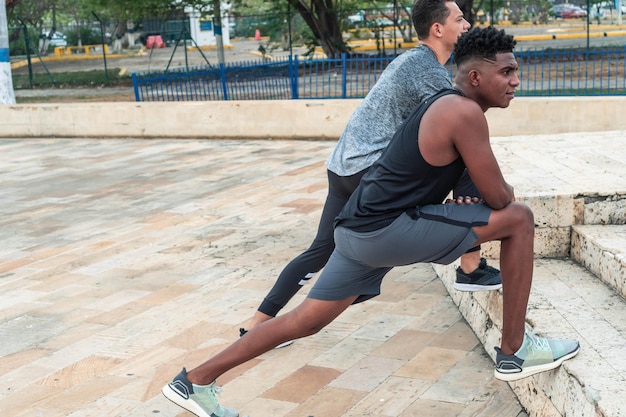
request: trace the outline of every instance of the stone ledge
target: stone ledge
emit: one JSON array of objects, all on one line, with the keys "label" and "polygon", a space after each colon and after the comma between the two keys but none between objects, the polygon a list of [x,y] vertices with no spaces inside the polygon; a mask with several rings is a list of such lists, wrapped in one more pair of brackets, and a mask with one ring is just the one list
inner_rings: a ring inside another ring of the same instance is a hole
[{"label": "stone ledge", "polygon": [[[19,104],[0,107],[0,123],[3,127],[3,137],[73,137],[115,138],[120,137],[149,138],[276,139],[325,139],[336,140],[341,134],[351,114],[361,101],[360,99],[331,100],[263,100],[180,102],[53,103],[45,104]],[[626,119],[622,115],[626,97],[618,96],[598,97],[517,97],[507,109],[492,109],[486,113],[492,137],[520,135],[538,135],[626,130]]]},{"label": "stone ledge", "polygon": [[[535,265],[533,285],[526,320],[533,327],[551,337],[575,338],[581,341],[581,353],[556,370],[536,375],[510,384],[521,403],[532,416],[553,416],[616,417],[626,415],[626,406],[621,399],[626,389],[626,360],[623,353],[626,348],[626,302],[623,297],[626,290],[626,259],[624,249],[626,245],[626,208],[624,193],[609,193],[605,195],[587,194],[555,196],[538,196],[518,198],[533,210],[536,224]],[[446,266],[434,265],[435,270],[442,280],[453,300],[491,357],[495,360],[494,346],[499,346],[502,326],[502,291],[472,293],[456,291],[453,287],[456,264]],[[483,254],[492,259],[489,263],[498,267],[499,245],[499,242],[483,245]],[[567,259],[570,255],[579,265]],[[562,259],[545,259],[558,256]]]},{"label": "stone ledge", "polygon": [[[591,193],[589,194],[546,196],[520,197],[516,200],[523,203],[532,209],[535,219],[535,245],[534,252],[536,257],[569,257],[572,246],[572,226],[584,224],[588,225],[623,224],[626,220],[626,193],[599,194]],[[499,259],[499,242],[490,242],[482,246],[482,252],[487,258]],[[617,258],[622,264],[626,263],[623,252]],[[611,267],[605,275],[616,269]],[[624,239],[622,248],[626,246],[626,239]]]},{"label": "stone ledge", "polygon": [[572,227],[572,242],[571,257],[590,271],[626,300],[626,225],[577,225]]}]

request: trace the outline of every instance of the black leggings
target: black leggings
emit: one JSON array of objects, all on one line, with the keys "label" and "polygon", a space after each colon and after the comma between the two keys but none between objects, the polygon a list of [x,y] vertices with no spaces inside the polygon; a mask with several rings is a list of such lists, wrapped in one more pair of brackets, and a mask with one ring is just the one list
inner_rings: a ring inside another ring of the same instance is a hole
[{"label": "black leggings", "polygon": [[[358,185],[361,178],[368,170],[364,170],[354,175],[345,177],[339,176],[331,171],[327,171],[329,188],[328,195],[324,205],[316,237],[309,248],[290,262],[281,272],[274,285],[257,310],[262,313],[274,317],[304,285],[324,267],[335,248],[334,239],[334,221]],[[481,196],[466,172],[455,188],[454,195]],[[467,252],[481,249],[477,247]]]},{"label": "black leggings", "polygon": [[274,317],[302,287],[318,272],[325,266],[335,247],[334,240],[334,221],[341,211],[351,195],[357,187],[361,178],[367,170],[362,171],[351,176],[343,177],[327,170],[329,189],[320,220],[316,237],[309,248],[290,262],[282,271],[274,285],[258,309],[261,313]]}]

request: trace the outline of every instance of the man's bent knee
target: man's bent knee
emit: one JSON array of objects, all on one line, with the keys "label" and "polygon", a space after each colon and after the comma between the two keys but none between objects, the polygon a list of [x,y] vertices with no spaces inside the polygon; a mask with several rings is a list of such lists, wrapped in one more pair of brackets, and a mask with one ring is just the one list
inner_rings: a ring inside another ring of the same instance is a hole
[{"label": "man's bent knee", "polygon": [[533,211],[529,207],[520,203],[514,202],[501,211],[505,218],[504,217],[503,229],[507,231],[506,235],[518,237],[525,235],[529,237],[534,237],[535,228]]},{"label": "man's bent knee", "polygon": [[511,214],[514,218],[514,223],[518,223],[520,227],[530,227],[534,232],[534,215],[532,211],[529,207],[524,204],[513,202],[506,208],[511,210]]},{"label": "man's bent knee", "polygon": [[528,206],[517,202],[513,202],[506,207],[500,210],[493,210],[489,219],[488,225],[473,228],[478,237],[477,244],[490,241],[499,240],[514,236],[519,237],[523,235],[534,236],[534,215]]}]

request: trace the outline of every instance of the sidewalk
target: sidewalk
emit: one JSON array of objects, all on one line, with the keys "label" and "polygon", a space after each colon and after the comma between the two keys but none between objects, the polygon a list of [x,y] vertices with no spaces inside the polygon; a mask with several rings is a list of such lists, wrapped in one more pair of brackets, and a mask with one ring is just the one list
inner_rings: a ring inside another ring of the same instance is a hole
[{"label": "sidewalk", "polygon": [[[0,192],[0,415],[15,417],[106,417],[191,416],[163,398],[159,389],[184,367],[194,367],[235,340],[284,265],[311,242],[326,192],[324,161],[334,145],[332,141],[135,140],[122,138],[107,140],[67,139],[3,139],[0,143],[3,186]],[[430,265],[395,268],[384,280],[381,296],[350,308],[319,334],[296,341],[291,347],[271,351],[223,375],[217,382],[224,387],[221,402],[251,417],[526,417],[508,384],[493,379],[493,363]],[[505,174],[520,198],[552,196],[554,206],[536,206],[537,213],[558,217],[566,196],[588,196],[623,193],[624,131],[614,132],[497,138],[492,142]],[[594,327],[580,318],[591,315],[546,270],[556,260],[538,259],[530,307],[539,329],[551,324],[563,332],[565,313],[553,312],[549,300],[566,308],[571,321],[586,328],[594,340],[582,339],[584,351],[556,372],[542,374],[537,378],[565,394],[550,399],[572,405],[572,386],[553,378],[568,371],[581,385],[589,407],[606,402],[599,391],[624,385],[598,386],[581,375],[594,372],[606,379],[605,370],[594,359],[590,341],[612,346],[625,335],[616,300],[592,289],[605,284],[585,285],[567,269],[553,272],[575,286],[619,326],[610,338],[605,327]],[[493,333],[500,310],[481,329]],[[622,356],[607,356],[606,361],[623,368]],[[483,302],[499,297],[498,292],[478,295]],[[469,293],[452,293],[474,306]],[[307,289],[297,295],[287,309],[302,301]],[[591,217],[602,214],[600,205],[584,214]],[[540,292],[547,287],[559,289],[558,296]],[[577,415],[600,415],[582,410]],[[531,389],[519,395],[537,395]]]},{"label": "sidewalk", "polygon": [[[10,140],[0,140],[0,168],[5,174],[1,192],[0,313],[0,415],[19,417],[105,417],[190,416],[161,396],[160,389],[184,366],[193,367],[235,340],[284,265],[311,242],[326,192],[324,161],[334,145],[332,141],[74,140],[60,139]],[[351,308],[320,333],[250,361],[218,379],[224,389],[220,401],[251,417],[361,417],[369,415],[380,417],[521,417],[526,415],[506,383],[493,379],[493,365],[429,264],[394,269],[384,281],[382,296]],[[288,308],[303,300],[305,288]]]}]

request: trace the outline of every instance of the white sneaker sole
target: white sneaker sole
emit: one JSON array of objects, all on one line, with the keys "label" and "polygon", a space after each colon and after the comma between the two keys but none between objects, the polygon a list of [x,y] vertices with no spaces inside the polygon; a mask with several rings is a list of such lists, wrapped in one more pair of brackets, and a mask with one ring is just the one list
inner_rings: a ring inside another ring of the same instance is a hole
[{"label": "white sneaker sole", "polygon": [[174,403],[180,407],[190,412],[199,417],[211,417],[211,415],[206,413],[203,409],[193,401],[186,399],[182,397],[176,392],[167,384],[162,389],[162,393],[166,398]]},{"label": "white sneaker sole", "polygon": [[580,345],[576,350],[568,354],[567,354],[553,362],[541,365],[537,365],[517,373],[502,373],[497,370],[498,369],[494,370],[494,375],[497,379],[508,382],[518,380],[542,372],[548,371],[559,367],[564,361],[569,359],[577,355],[580,350]]},{"label": "white sneaker sole", "polygon": [[488,291],[498,290],[502,288],[502,284],[486,285],[467,284],[454,282],[454,288],[459,291],[469,292]]},{"label": "white sneaker sole", "polygon": [[289,340],[289,341],[284,342],[276,346],[275,349],[278,349],[283,348],[289,346],[294,342],[293,340]]}]

